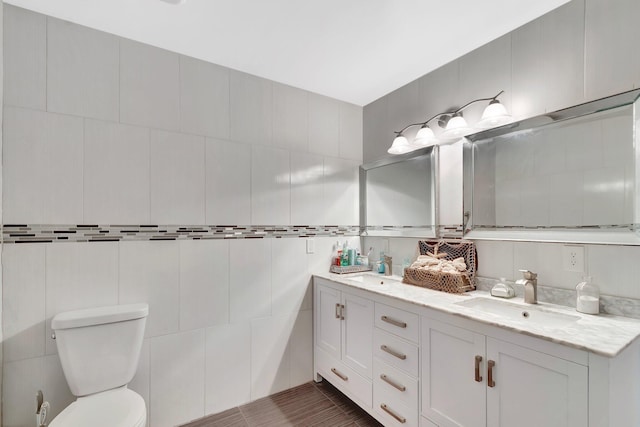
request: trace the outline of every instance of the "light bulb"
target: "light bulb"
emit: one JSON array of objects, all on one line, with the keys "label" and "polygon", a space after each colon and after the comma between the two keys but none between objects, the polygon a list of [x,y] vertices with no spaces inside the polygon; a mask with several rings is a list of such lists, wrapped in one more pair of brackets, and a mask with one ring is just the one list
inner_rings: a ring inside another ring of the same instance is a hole
[{"label": "light bulb", "polygon": [[487,129],[503,125],[511,122],[512,118],[504,106],[498,100],[493,100],[485,109],[482,115],[481,120],[477,123],[477,127],[483,129]]},{"label": "light bulb", "polygon": [[440,137],[441,141],[446,142],[454,142],[458,140],[471,133],[473,129],[469,127],[465,119],[461,115],[457,114],[450,118],[446,126],[445,130]]},{"label": "light bulb", "polygon": [[391,147],[388,149],[388,153],[395,155],[399,154],[403,154],[408,152],[412,150],[412,148],[409,144],[407,138],[402,135],[402,133],[399,133],[394,140]]},{"label": "light bulb", "polygon": [[438,141],[430,127],[425,124],[421,127],[417,133],[415,138],[411,145],[417,148],[420,148],[434,145],[438,143]]}]

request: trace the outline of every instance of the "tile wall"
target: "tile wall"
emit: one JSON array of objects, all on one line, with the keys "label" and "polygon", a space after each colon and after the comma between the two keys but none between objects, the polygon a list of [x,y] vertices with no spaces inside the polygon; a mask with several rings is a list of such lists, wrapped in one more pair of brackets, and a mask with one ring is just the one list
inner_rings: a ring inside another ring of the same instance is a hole
[{"label": "tile wall", "polygon": [[[146,399],[151,426],[172,426],[253,400],[312,379],[312,342],[310,273],[328,268],[334,242],[358,226],[358,168],[362,160],[362,108],[184,56],[10,6],[4,6],[4,88],[3,200],[5,241],[2,247],[4,360],[3,426],[32,426],[35,391],[41,388],[53,407],[53,416],[72,401],[51,336],[50,320],[57,312],[78,308],[143,301],[151,305],[139,371],[130,386]],[[308,255],[305,241],[313,237],[315,250]],[[112,241],[89,242],[102,234],[113,237]],[[33,238],[50,243],[8,243]],[[139,240],[146,233],[163,241]]]}]

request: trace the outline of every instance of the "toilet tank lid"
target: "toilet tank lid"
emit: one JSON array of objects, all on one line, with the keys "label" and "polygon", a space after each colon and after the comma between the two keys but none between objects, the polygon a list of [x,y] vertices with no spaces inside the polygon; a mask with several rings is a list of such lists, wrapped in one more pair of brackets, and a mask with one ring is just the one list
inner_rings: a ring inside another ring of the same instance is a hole
[{"label": "toilet tank lid", "polygon": [[148,316],[148,304],[143,303],[120,305],[82,309],[60,313],[53,317],[51,325],[53,330],[58,330],[76,328],[139,319]]}]

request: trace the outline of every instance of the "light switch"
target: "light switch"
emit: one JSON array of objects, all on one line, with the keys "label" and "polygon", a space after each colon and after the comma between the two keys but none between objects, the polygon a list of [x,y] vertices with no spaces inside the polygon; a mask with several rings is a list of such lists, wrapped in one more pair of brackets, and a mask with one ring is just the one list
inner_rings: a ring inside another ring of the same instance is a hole
[{"label": "light switch", "polygon": [[313,254],[315,250],[315,240],[310,238],[306,240],[306,253],[309,254]]}]

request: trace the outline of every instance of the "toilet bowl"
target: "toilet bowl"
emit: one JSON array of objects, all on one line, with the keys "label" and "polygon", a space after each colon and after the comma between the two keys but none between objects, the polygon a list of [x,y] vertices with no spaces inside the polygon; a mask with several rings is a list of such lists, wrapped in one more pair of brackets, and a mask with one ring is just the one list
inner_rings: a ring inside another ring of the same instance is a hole
[{"label": "toilet bowl", "polygon": [[126,387],[135,374],[144,336],[144,330],[148,309],[148,304],[129,304],[72,311],[58,314],[52,320],[52,327],[62,367],[70,390],[78,398],[50,422],[49,427],[142,427],[146,425],[146,406],[142,397]]}]

